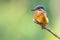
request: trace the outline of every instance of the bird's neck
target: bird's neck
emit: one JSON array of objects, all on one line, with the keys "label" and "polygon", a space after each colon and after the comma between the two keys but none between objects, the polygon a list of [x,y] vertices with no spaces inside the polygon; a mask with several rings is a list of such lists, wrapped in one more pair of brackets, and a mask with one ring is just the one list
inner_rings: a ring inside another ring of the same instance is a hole
[{"label": "bird's neck", "polygon": [[35,10],[38,12],[46,12],[42,9],[37,9],[39,10]]}]

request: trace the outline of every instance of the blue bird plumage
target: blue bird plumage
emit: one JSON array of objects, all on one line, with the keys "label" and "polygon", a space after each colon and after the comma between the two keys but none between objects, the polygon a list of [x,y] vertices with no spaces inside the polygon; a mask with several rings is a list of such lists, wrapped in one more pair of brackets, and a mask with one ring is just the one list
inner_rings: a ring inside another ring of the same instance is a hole
[{"label": "blue bird plumage", "polygon": [[31,10],[33,11],[38,9],[42,9],[45,10],[44,6],[43,5],[40,5],[36,6],[36,7]]}]

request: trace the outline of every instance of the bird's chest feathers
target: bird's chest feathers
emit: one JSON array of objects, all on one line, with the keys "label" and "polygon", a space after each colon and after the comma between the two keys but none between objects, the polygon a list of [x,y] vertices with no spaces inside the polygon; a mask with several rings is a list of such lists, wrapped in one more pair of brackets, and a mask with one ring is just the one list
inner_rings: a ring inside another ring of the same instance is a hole
[{"label": "bird's chest feathers", "polygon": [[46,14],[42,11],[36,11],[34,17],[35,20],[41,23],[45,22],[46,20]]},{"label": "bird's chest feathers", "polygon": [[41,11],[36,11],[34,16],[38,18],[42,18],[45,14]]}]

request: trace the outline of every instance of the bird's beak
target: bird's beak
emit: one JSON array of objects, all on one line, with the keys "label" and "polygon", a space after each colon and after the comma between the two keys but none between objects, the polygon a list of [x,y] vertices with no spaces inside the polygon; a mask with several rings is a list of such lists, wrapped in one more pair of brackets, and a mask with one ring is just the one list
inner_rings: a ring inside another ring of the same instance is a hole
[{"label": "bird's beak", "polygon": [[35,11],[36,9],[37,8],[33,8],[32,11]]}]

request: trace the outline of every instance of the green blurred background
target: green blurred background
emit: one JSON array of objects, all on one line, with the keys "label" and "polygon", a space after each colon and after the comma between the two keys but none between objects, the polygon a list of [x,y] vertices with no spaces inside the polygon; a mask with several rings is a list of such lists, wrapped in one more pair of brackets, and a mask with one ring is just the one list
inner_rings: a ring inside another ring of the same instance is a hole
[{"label": "green blurred background", "polygon": [[45,30],[42,30],[40,26],[34,23],[33,22],[33,18],[34,12],[30,10],[33,8],[38,5],[44,5],[46,9],[46,11],[48,15],[49,20],[49,24],[47,26],[53,30],[59,35],[60,35],[60,0],[0,0],[0,40],[59,40],[57,38],[52,35],[52,34]]}]

